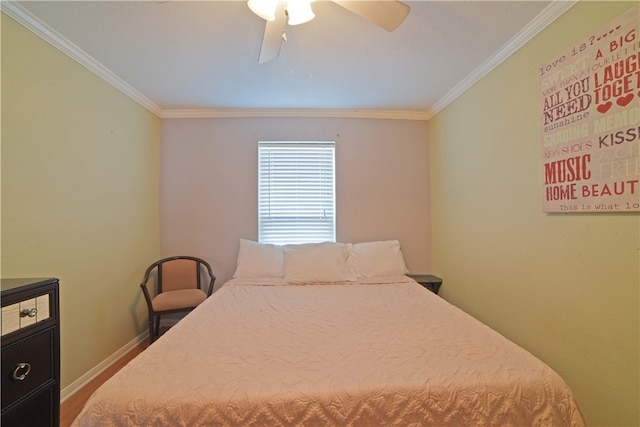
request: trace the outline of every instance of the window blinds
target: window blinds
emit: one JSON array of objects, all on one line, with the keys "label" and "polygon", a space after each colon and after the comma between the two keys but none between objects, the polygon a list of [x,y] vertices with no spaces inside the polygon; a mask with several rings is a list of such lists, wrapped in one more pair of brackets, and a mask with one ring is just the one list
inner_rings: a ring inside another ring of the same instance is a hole
[{"label": "window blinds", "polygon": [[259,142],[259,241],[263,243],[287,244],[335,241],[335,142]]}]

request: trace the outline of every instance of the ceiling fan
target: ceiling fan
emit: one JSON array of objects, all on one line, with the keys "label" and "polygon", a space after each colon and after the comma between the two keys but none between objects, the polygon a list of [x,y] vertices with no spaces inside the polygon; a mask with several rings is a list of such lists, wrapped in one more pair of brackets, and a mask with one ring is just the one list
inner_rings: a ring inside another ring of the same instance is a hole
[{"label": "ceiling fan", "polygon": [[[266,20],[264,35],[258,62],[263,63],[270,61],[279,55],[282,42],[286,40],[286,26],[302,24],[309,21],[315,17],[311,5],[314,0],[248,0],[248,6],[255,14]],[[335,3],[388,31],[393,31],[403,22],[410,10],[409,6],[397,0],[330,0]]]}]

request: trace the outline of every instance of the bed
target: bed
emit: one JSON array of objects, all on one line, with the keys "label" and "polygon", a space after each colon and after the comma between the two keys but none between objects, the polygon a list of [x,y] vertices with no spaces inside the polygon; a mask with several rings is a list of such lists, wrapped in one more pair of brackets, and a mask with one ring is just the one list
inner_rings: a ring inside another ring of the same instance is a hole
[{"label": "bed", "polygon": [[[540,360],[404,275],[406,268],[397,242],[368,242],[372,247],[337,244],[296,246],[297,254],[251,242],[241,244],[235,276],[103,385],[90,398],[73,425],[90,426],[423,426],[526,426],[584,426],[584,421],[571,391],[558,374]],[[253,249],[263,253],[259,256],[247,256]],[[391,257],[386,256],[392,246],[396,249]]]}]

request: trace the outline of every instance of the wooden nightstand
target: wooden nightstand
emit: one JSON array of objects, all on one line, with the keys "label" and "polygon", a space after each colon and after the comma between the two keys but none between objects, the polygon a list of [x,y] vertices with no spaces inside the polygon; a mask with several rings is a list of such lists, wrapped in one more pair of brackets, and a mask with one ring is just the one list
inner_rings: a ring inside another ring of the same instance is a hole
[{"label": "wooden nightstand", "polygon": [[427,289],[437,294],[442,283],[443,279],[433,275],[413,274],[407,274],[407,276],[415,280],[421,285]]}]

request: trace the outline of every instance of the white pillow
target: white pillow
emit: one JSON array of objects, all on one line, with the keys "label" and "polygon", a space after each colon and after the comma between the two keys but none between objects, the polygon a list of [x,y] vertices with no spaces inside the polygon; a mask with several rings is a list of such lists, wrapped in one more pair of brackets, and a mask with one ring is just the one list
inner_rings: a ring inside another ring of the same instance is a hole
[{"label": "white pillow", "polygon": [[279,245],[269,244],[264,244],[244,239],[240,239],[240,246],[237,261],[237,268],[232,278],[282,278],[284,275],[284,268],[283,247]]},{"label": "white pillow", "polygon": [[357,277],[379,277],[404,275],[408,272],[400,246],[400,243],[395,239],[390,241],[379,241],[359,243],[352,245],[350,258],[353,270]]},{"label": "white pillow", "polygon": [[289,245],[284,246],[284,263],[285,269],[284,276],[286,282],[299,284],[344,282],[356,280],[349,263],[350,250],[351,244],[326,242],[320,243]]}]

